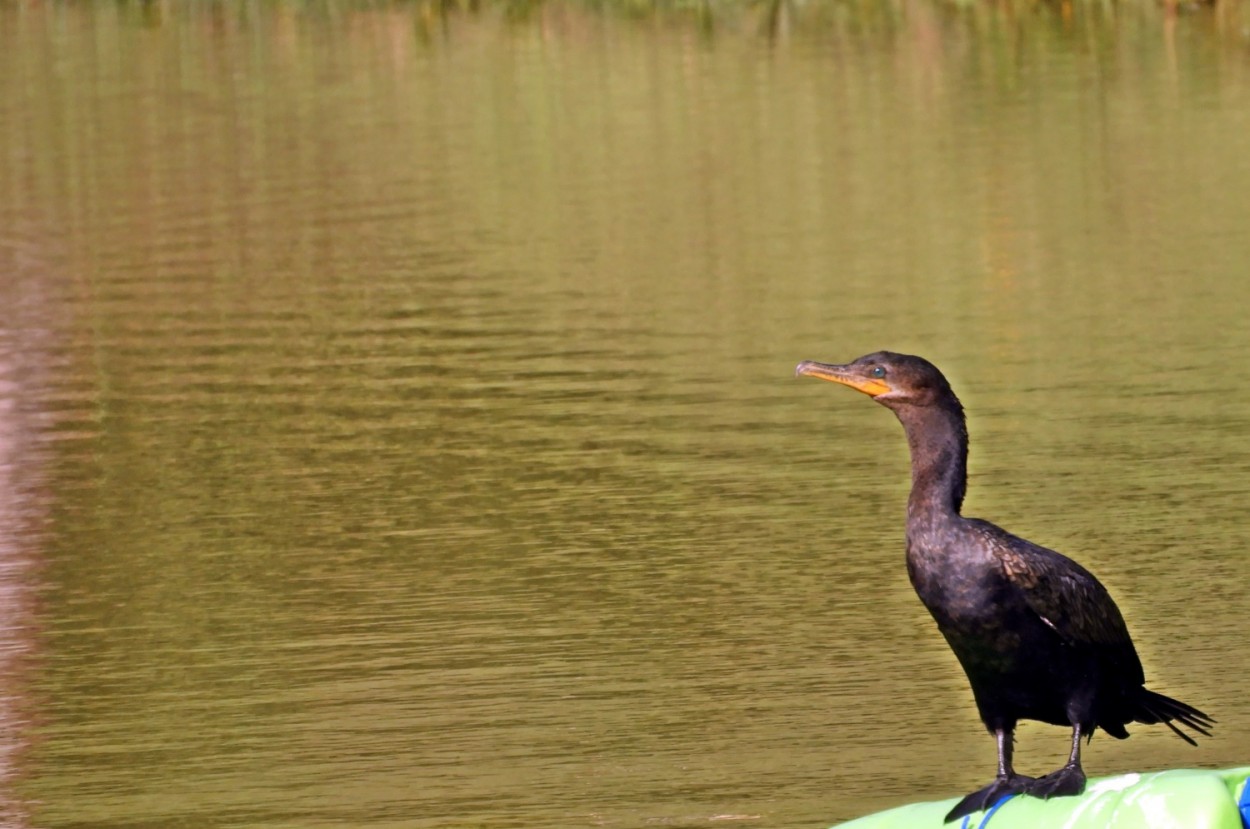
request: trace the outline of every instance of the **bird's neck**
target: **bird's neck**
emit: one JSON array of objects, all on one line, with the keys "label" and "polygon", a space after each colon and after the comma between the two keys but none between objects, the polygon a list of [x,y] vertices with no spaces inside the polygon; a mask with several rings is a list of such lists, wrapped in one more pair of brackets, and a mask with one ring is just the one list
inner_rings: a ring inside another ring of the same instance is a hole
[{"label": "bird's neck", "polygon": [[968,440],[963,411],[956,399],[946,405],[908,406],[897,409],[896,413],[906,432],[911,456],[912,486],[908,504],[909,520],[956,519],[959,515],[966,489]]}]

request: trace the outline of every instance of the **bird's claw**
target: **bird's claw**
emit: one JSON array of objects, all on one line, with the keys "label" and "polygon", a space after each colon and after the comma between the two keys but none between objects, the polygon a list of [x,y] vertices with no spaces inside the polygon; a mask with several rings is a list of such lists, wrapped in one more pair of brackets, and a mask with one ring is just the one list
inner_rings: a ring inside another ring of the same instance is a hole
[{"label": "bird's claw", "polygon": [[1025,793],[1031,796],[1046,799],[1053,797],[1078,795],[1084,792],[1086,781],[1086,777],[1079,765],[1066,765],[1058,770],[1035,780],[1025,789]]}]

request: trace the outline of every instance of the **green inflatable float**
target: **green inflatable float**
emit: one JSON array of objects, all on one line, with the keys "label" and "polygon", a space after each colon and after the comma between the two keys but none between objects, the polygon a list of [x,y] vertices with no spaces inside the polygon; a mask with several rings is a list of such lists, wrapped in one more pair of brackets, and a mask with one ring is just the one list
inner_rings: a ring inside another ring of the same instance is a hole
[{"label": "green inflatable float", "polygon": [[906,805],[838,825],[838,829],[1034,829],[1250,829],[1250,788],[1247,784],[1250,766],[1226,770],[1172,770],[1089,779],[1084,795],[1043,800],[1025,796],[1005,797],[991,809],[945,824],[943,818],[959,799]]}]

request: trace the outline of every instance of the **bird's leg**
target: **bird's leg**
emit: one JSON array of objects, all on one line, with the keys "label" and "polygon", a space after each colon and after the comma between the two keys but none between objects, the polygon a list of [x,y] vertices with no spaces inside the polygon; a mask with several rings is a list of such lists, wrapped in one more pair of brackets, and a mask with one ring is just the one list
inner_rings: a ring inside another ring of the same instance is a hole
[{"label": "bird's leg", "polygon": [[999,728],[995,730],[996,742],[998,757],[998,771],[997,778],[1002,779],[1008,779],[1016,776],[1012,765],[1014,746],[1014,735],[1012,730]]},{"label": "bird's leg", "polygon": [[1032,782],[1025,791],[1032,796],[1044,798],[1077,795],[1083,793],[1086,783],[1086,777],[1080,764],[1080,742],[1082,735],[1081,725],[1078,723],[1073,725],[1071,752],[1067,763],[1060,769]]},{"label": "bird's leg", "polygon": [[998,771],[995,781],[983,788],[964,797],[945,817],[945,822],[949,822],[974,812],[989,809],[1003,797],[1026,791],[1035,781],[1031,778],[1016,774],[1012,765],[1013,743],[1013,728],[996,728],[994,732],[996,738],[998,758]]}]

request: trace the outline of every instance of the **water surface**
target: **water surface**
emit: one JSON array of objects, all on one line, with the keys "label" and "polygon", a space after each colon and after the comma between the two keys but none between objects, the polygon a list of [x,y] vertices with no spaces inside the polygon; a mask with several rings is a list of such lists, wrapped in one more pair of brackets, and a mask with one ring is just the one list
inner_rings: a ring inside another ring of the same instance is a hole
[{"label": "water surface", "polygon": [[[439,12],[432,6],[0,6],[0,790],[5,823],[16,826],[820,826],[914,799],[949,797],[984,783],[995,759],[958,668],[907,584],[902,558],[906,447],[891,415],[847,390],[791,377],[799,359],[847,360],[879,347],[925,354],[947,370],[969,410],[974,449],[968,510],[1076,557],[1102,577],[1128,617],[1152,687],[1202,707],[1219,720],[1217,736],[1193,750],[1162,729],[1139,727],[1126,743],[1100,736],[1085,752],[1090,773],[1244,763],[1249,726],[1238,685],[1250,437],[1249,221],[1250,52],[1243,8],[955,7],[915,3],[625,13],[566,3]],[[1059,764],[1067,748],[1063,730],[1023,727],[1018,764],[1031,773]]]}]

